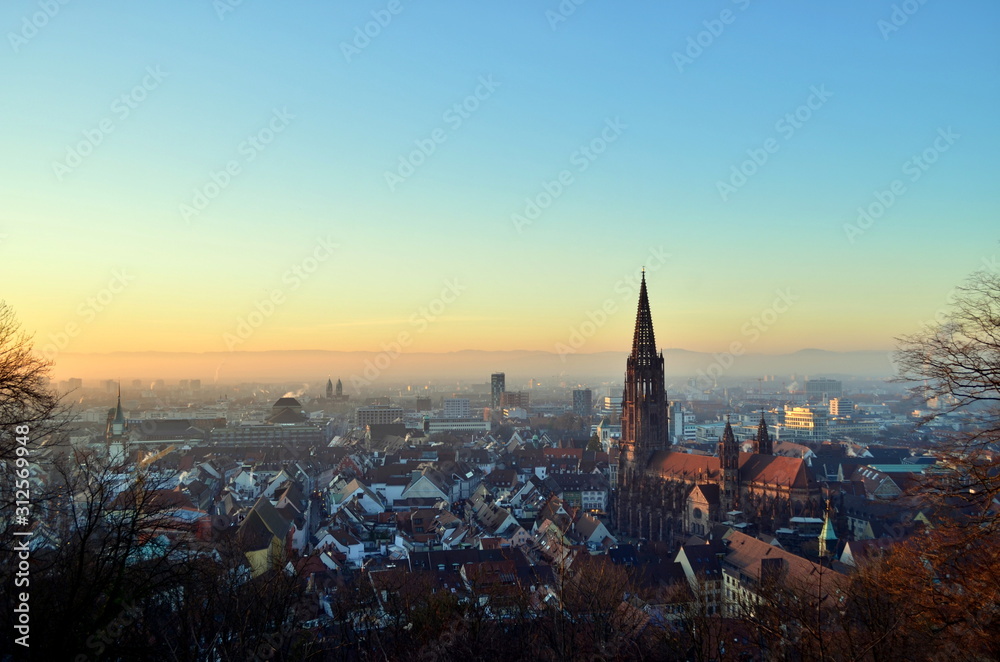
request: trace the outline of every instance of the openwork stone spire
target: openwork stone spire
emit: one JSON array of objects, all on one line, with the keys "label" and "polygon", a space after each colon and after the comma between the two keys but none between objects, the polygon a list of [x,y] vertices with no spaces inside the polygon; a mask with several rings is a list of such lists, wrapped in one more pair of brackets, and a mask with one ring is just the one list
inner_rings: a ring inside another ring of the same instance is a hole
[{"label": "openwork stone spire", "polygon": [[643,270],[631,356],[638,366],[649,366],[653,365],[657,357],[655,338],[646,285]]}]

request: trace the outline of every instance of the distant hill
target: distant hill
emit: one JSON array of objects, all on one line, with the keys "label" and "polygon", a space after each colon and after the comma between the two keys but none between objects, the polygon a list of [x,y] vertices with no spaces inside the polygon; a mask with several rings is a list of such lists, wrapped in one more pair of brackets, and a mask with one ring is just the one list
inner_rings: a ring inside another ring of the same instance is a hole
[{"label": "distant hill", "polygon": [[[86,379],[200,379],[205,383],[312,381],[341,378],[349,392],[355,382],[461,381],[488,382],[491,372],[506,372],[508,383],[518,384],[533,378],[541,382],[557,380],[589,382],[620,381],[624,374],[627,352],[604,352],[561,355],[543,351],[485,351],[469,350],[441,353],[405,353],[392,357],[385,353],[305,350],[289,351],[182,353],[162,352],[121,352],[101,354],[64,353],[57,357],[54,372],[56,379],[79,377]],[[777,355],[751,354],[735,357],[668,348],[664,354],[667,377],[675,379],[704,375],[740,378],[775,375],[778,379],[840,376],[887,377],[893,374],[888,351],[840,352],[812,349]]]}]

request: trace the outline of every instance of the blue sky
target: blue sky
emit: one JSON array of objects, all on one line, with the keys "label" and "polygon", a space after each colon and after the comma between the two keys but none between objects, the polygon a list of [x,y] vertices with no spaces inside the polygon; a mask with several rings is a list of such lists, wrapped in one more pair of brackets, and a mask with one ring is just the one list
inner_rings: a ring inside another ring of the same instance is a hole
[{"label": "blue sky", "polygon": [[[939,310],[957,281],[998,254],[996,170],[1000,6],[989,2],[748,2],[622,3],[588,0],[563,17],[556,2],[283,4],[246,0],[234,7],[208,1],[141,5],[70,1],[42,20],[43,2],[6,1],[0,13],[6,43],[0,61],[8,94],[4,105],[0,258],[5,298],[41,341],[77,323],[66,351],[155,350],[213,351],[227,348],[225,336],[277,290],[283,301],[241,342],[239,349],[370,349],[410,328],[414,312],[434,301],[450,277],[466,288],[414,343],[417,349],[552,349],[610,298],[619,308],[580,351],[626,348],[634,303],[613,287],[659,249],[671,257],[648,277],[660,343],[709,352],[728,345],[745,322],[770,307],[777,291],[790,288],[798,298],[752,349],[759,351],[884,348]],[[854,235],[844,229],[898,179],[905,189],[871,225]],[[571,178],[549,206],[519,231],[514,220],[565,170]],[[339,247],[294,287],[285,274],[308,259],[323,238]],[[768,143],[773,149],[743,184],[722,195],[719,184]],[[239,170],[199,214],[183,213],[231,161]],[[390,187],[386,176],[428,139],[435,146],[402,182]],[[108,288],[117,268],[133,277],[90,316],[79,308]],[[96,130],[102,138],[68,173],[60,164]],[[935,160],[912,182],[904,164],[927,150]],[[285,122],[266,146],[252,147],[247,138]],[[604,150],[581,170],[579,149],[594,142]],[[809,115],[792,132],[784,117]],[[475,107],[457,122],[454,105]]]}]

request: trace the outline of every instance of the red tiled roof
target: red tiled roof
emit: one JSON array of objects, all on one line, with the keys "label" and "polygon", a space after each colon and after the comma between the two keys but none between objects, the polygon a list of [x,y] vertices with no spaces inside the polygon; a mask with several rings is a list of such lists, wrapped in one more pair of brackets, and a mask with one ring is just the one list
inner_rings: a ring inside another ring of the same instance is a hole
[{"label": "red tiled roof", "polygon": [[[740,479],[745,484],[753,483],[786,486],[805,489],[809,486],[810,476],[805,461],[799,458],[783,457],[750,453],[740,453],[739,461]],[[720,462],[718,457],[667,451],[662,451],[653,455],[648,466],[649,469],[666,478],[696,481],[710,481],[719,479]]]},{"label": "red tiled roof", "polygon": [[666,478],[694,480],[699,478],[710,479],[718,477],[720,464],[718,457],[667,451],[661,451],[654,454],[650,460],[648,468]]},{"label": "red tiled roof", "polygon": [[739,466],[741,481],[748,483],[752,482],[762,484],[788,486],[804,489],[809,486],[810,475],[806,470],[806,462],[799,458],[741,453]]}]

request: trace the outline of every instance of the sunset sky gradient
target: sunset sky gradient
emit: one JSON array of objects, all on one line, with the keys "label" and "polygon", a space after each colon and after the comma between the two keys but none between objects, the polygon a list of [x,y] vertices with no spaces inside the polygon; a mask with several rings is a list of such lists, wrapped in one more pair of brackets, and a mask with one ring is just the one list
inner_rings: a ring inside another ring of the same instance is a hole
[{"label": "sunset sky gradient", "polygon": [[[279,3],[248,0],[224,12],[225,1],[141,4],[69,2],[33,32],[27,26],[46,3],[10,0],[0,8],[4,81],[0,224],[1,293],[39,344],[68,352],[316,349],[373,351],[407,331],[413,351],[529,349],[551,351],[594,323],[579,351],[627,350],[634,318],[638,271],[645,264],[658,342],[663,346],[714,352],[748,336],[743,327],[765,313],[773,320],[747,349],[776,354],[813,346],[834,350],[885,349],[945,306],[951,289],[973,269],[997,265],[1000,198],[996,175],[1000,5],[992,1],[894,3],[868,0],[822,3],[748,1],[657,3],[586,1],[564,17],[557,2],[425,3],[421,2]],[[768,159],[727,196],[718,185],[753,154]],[[548,209],[519,229],[511,215],[526,216],[526,200],[556,191],[561,172],[565,178]],[[844,230],[889,191],[884,214],[857,235]],[[196,215],[196,191],[212,194],[213,172],[220,190]],[[936,160],[925,169],[909,161],[927,151]],[[767,313],[781,295],[793,302],[777,315]],[[400,159],[420,163],[401,178]],[[578,151],[594,142],[593,159]],[[421,143],[430,155],[410,157]]]}]

